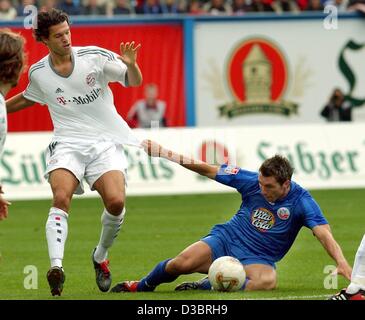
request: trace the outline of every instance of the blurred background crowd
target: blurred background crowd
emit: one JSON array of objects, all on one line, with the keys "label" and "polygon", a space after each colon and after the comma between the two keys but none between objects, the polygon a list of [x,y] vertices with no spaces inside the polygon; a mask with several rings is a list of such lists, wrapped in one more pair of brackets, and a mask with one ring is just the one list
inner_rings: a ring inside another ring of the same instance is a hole
[{"label": "blurred background crowd", "polygon": [[94,15],[109,16],[124,15],[147,14],[178,14],[201,15],[241,15],[252,12],[274,12],[278,14],[286,12],[299,13],[305,11],[322,11],[326,5],[331,5],[336,6],[339,12],[353,11],[357,10],[364,11],[365,4],[365,0],[0,0],[0,20],[11,20],[17,17],[27,15],[23,9],[28,5],[34,5],[40,10],[46,10],[51,7],[55,7],[61,9],[71,15]]}]

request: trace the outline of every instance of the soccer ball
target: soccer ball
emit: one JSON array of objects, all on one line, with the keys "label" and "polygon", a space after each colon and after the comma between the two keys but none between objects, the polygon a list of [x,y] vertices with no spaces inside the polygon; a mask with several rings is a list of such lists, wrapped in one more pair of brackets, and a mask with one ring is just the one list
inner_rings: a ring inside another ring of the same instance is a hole
[{"label": "soccer ball", "polygon": [[229,292],[234,291],[238,291],[242,287],[244,283],[246,278],[246,274],[245,270],[243,266],[239,260],[233,257],[229,256],[224,256],[215,260],[211,265],[208,272],[208,277],[211,284],[214,290],[221,291]]}]

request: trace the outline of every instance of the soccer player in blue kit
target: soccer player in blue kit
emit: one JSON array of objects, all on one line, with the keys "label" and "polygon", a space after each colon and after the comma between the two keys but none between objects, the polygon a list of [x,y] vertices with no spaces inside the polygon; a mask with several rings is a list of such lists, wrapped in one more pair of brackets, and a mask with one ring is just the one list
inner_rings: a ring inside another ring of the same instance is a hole
[{"label": "soccer player in blue kit", "polygon": [[[208,235],[188,247],[175,257],[161,262],[145,277],[139,281],[125,281],[119,283],[110,290],[114,292],[152,291],[160,284],[174,281],[179,275],[197,272],[206,274],[213,261],[222,256],[232,256],[240,260],[245,268],[247,279],[242,289],[247,290],[270,290],[275,288],[277,279],[275,268],[275,263],[281,260],[291,247],[301,227],[305,226],[311,229],[313,233],[336,263],[338,273],[350,280],[352,270],[345,258],[340,247],[333,237],[329,225],[317,203],[307,191],[291,180],[293,169],[288,160],[281,156],[277,155],[264,161],[261,166],[258,173],[227,165],[217,166],[194,160],[173,152],[150,140],[144,140],[143,145],[147,153],[151,156],[162,157],[177,163],[190,170],[234,188],[242,195],[242,203],[236,214],[227,223],[215,225]],[[203,289],[210,290],[211,286],[207,277],[195,282],[187,282],[177,286],[175,290]]]}]

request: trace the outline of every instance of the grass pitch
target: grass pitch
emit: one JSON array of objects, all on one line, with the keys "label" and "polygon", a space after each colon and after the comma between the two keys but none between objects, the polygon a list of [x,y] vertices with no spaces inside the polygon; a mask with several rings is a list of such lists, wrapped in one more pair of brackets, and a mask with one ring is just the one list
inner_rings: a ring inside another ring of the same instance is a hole
[{"label": "grass pitch", "polygon": [[[182,276],[172,283],[160,285],[154,293],[115,294],[99,292],[94,280],[94,272],[90,257],[93,249],[98,242],[100,231],[100,217],[103,207],[100,199],[78,199],[74,198],[70,212],[68,240],[66,246],[64,264],[66,279],[64,291],[61,297],[51,297],[45,275],[49,267],[48,255],[44,229],[50,204],[50,200],[40,201],[14,201],[7,220],[0,222],[0,300],[38,299],[83,300],[172,300],[229,299],[313,299],[322,300],[337,290],[323,288],[329,273],[324,273],[325,266],[334,263],[308,229],[303,228],[289,253],[277,264],[278,280],[278,287],[275,291],[265,292],[253,292],[223,293],[198,291],[174,292],[174,286],[183,281],[200,279],[201,275],[197,274]],[[226,221],[236,212],[240,204],[240,197],[238,193],[216,194],[146,197],[128,197],[127,202],[127,215],[120,234],[109,253],[113,278],[113,285],[122,280],[136,280],[147,274],[159,261],[174,256],[187,246],[206,235],[214,224]],[[364,222],[365,203],[364,190],[325,190],[312,192],[330,223],[335,237],[341,246],[350,264],[352,264],[358,246],[365,231]],[[339,276],[337,287],[341,288],[347,286],[347,281]],[[29,279],[38,271],[38,278],[33,278],[33,284]],[[24,285],[34,287],[27,290]]]}]

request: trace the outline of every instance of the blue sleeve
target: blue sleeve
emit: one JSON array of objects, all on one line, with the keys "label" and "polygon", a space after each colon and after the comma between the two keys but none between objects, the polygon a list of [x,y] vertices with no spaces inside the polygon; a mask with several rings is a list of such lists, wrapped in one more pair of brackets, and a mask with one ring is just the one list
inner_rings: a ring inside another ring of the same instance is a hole
[{"label": "blue sleeve", "polygon": [[308,194],[301,199],[300,206],[299,210],[300,209],[303,219],[303,225],[311,229],[317,225],[321,225],[328,224],[328,222],[324,216],[321,209],[320,208],[316,201]]},{"label": "blue sleeve", "polygon": [[238,190],[242,194],[246,193],[248,190],[250,188],[258,183],[258,174],[255,172],[248,171],[238,167],[232,166],[225,164],[223,164],[220,168],[216,176],[216,181],[228,186],[232,187]]}]

